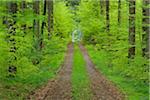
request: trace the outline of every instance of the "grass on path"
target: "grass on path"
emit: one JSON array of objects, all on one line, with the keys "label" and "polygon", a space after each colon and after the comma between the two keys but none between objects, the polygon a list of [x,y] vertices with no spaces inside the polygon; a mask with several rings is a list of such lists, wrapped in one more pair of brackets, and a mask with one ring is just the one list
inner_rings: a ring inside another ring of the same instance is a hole
[{"label": "grass on path", "polygon": [[92,100],[91,98],[90,85],[88,74],[86,68],[86,64],[80,50],[79,51],[79,46],[78,48],[77,44],[75,44],[73,63],[73,67],[72,78],[72,83],[73,91],[72,96],[73,94],[73,100]]}]

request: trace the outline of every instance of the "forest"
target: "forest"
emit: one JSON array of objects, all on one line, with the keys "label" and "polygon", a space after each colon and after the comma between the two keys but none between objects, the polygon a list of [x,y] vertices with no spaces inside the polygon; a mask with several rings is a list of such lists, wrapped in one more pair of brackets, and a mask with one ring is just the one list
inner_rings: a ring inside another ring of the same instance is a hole
[{"label": "forest", "polygon": [[149,100],[149,75],[150,53],[150,0],[0,0],[0,100]]}]

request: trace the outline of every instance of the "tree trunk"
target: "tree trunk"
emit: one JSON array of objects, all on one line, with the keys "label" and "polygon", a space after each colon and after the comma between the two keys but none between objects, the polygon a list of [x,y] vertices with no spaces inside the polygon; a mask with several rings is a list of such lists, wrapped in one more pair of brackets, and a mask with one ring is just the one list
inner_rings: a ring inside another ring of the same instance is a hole
[{"label": "tree trunk", "polygon": [[[24,13],[24,12],[27,7],[26,1],[24,0],[22,0],[21,5],[22,13]],[[26,33],[26,24],[23,23],[21,26],[22,31],[24,32],[24,37]],[[25,20],[26,20],[26,19],[25,18]]]},{"label": "tree trunk", "polygon": [[22,0],[21,4],[21,8],[23,12],[25,9],[26,7],[27,9],[27,5],[25,0]]},{"label": "tree trunk", "polygon": [[106,0],[106,31],[109,32],[110,28],[110,24],[109,11],[109,0]]},{"label": "tree trunk", "polygon": [[[34,32],[35,39],[36,41],[35,40],[36,44],[35,46],[38,51],[40,48],[40,23],[39,19],[35,19],[33,24]],[[40,1],[36,0],[37,1],[34,1],[33,5],[34,13],[38,16],[40,13],[40,9],[39,5]]]},{"label": "tree trunk", "polygon": [[143,0],[143,13],[142,11],[143,15],[143,25],[142,30],[143,28],[142,41],[142,51],[143,57],[150,58],[149,54],[150,56],[150,51],[149,47],[150,49],[149,43],[150,45],[150,40],[149,42],[150,38],[150,26],[148,26],[150,23],[149,24],[150,20],[149,18],[150,14],[150,11],[149,13],[150,9],[150,8],[148,8],[149,3],[150,5],[150,1],[148,0]]},{"label": "tree trunk", "polygon": [[9,13],[11,16],[11,17],[7,19],[8,23],[7,26],[8,24],[8,35],[7,39],[8,37],[8,42],[10,46],[10,53],[11,57],[10,55],[9,66],[8,68],[9,76],[15,77],[13,76],[16,74],[17,68],[15,64],[14,63],[17,59],[16,55],[15,57],[16,49],[16,41],[14,37],[12,37],[16,35],[16,29],[15,25],[16,23],[15,19],[16,15],[14,14],[16,14],[18,9],[17,8],[17,3],[15,2],[8,2],[8,7]]},{"label": "tree trunk", "polygon": [[135,54],[135,7],[136,3],[135,0],[129,0],[129,44],[130,46],[128,52],[128,57],[132,59],[134,58]]},{"label": "tree trunk", "polygon": [[118,0],[118,24],[120,27],[121,21],[121,0]]},{"label": "tree trunk", "polygon": [[[46,24],[45,20],[42,21],[41,31],[40,44],[40,49],[42,49],[44,45],[43,42],[43,35],[44,27]],[[44,3],[43,16],[47,15],[46,14],[46,0],[44,0]]]},{"label": "tree trunk", "polygon": [[47,1],[48,11],[48,37],[50,40],[51,34],[52,29],[53,31],[53,0],[49,0]]}]

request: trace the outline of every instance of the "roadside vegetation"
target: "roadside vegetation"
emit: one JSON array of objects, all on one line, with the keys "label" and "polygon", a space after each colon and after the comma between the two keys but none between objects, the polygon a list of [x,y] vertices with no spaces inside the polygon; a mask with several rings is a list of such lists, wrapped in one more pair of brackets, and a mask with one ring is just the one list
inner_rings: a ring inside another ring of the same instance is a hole
[{"label": "roadside vegetation", "polygon": [[[125,75],[129,73],[128,72],[127,69],[131,69],[128,71],[133,71],[133,66],[132,66],[128,64],[119,64],[119,66],[116,65],[108,67],[109,63],[107,62],[109,61],[108,56],[110,55],[103,50],[100,51],[96,50],[96,48],[91,45],[89,47],[89,45],[87,46],[88,52],[93,62],[98,70],[110,80],[119,87],[119,88],[126,96],[127,100],[148,100],[149,98],[149,89],[148,84],[146,84],[140,81],[140,78],[135,78],[130,76],[130,73],[129,75]],[[138,77],[138,73],[137,75],[136,73],[135,77]],[[139,73],[139,77],[140,77],[142,73],[140,75]],[[139,66],[139,64],[136,65]],[[124,68],[125,66],[126,70]]]}]

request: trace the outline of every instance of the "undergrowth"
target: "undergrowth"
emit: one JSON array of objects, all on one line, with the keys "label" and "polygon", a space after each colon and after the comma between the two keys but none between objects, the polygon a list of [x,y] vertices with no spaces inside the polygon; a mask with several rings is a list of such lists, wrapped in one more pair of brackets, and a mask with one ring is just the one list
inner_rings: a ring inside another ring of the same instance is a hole
[{"label": "undergrowth", "polygon": [[[40,59],[40,63],[34,66],[31,60],[24,57],[20,60],[18,62],[18,71],[15,77],[9,77],[5,76],[5,77],[0,76],[0,81],[1,79],[0,86],[0,100],[21,100],[27,97],[27,95],[36,89],[43,85],[47,83],[49,79],[54,78],[57,73],[57,71],[61,66],[62,62],[63,63],[65,51],[66,51],[66,46],[62,46],[65,45],[66,45],[67,42],[63,42],[58,45],[56,45],[56,41],[55,40],[53,41],[52,39],[53,43],[49,44],[48,48],[43,49],[42,58]],[[31,56],[35,56],[36,58],[36,54]],[[51,49],[52,48],[54,49]]]}]

